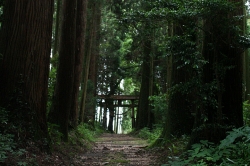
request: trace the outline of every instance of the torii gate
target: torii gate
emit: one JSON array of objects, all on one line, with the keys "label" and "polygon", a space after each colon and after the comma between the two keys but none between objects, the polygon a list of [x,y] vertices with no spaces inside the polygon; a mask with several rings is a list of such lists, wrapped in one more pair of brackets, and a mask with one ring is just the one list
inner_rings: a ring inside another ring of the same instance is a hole
[{"label": "torii gate", "polygon": [[[132,109],[132,116],[131,114],[132,122],[132,128],[136,127],[135,126],[135,117],[134,108],[138,106],[138,105],[135,104],[135,100],[139,100],[139,96],[131,95],[96,95],[97,99],[101,99],[105,100],[108,99],[117,100],[118,102],[118,104],[113,104],[113,107],[128,107]],[[105,126],[106,128],[107,120],[106,114],[107,112],[107,105],[105,103],[101,102],[99,104],[101,111],[104,106],[103,124],[103,126]],[[131,102],[131,104],[122,104],[123,99],[124,100],[130,100]]]}]

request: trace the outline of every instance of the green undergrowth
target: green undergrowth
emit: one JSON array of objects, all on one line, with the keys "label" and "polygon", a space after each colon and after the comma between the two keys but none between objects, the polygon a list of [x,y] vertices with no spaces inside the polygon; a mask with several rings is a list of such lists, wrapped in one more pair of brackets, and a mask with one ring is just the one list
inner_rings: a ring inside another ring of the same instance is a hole
[{"label": "green undergrowth", "polygon": [[86,124],[80,124],[77,128],[70,131],[69,134],[69,140],[68,142],[64,142],[61,140],[61,136],[60,132],[56,131],[52,132],[53,133],[58,133],[52,137],[52,154],[58,155],[63,161],[64,165],[72,165],[72,161],[71,160],[80,154],[84,153],[88,150],[93,146],[94,142],[99,135],[105,131],[100,127],[99,126],[101,125],[96,124],[94,128],[93,126]]},{"label": "green undergrowth", "polygon": [[246,101],[244,101],[243,104],[243,117],[244,123],[246,126],[250,126],[250,104],[248,100]]},{"label": "green undergrowth", "polygon": [[17,147],[17,143],[14,141],[15,135],[9,131],[13,128],[15,127],[10,123],[9,124],[8,115],[8,111],[6,111],[6,109],[0,107],[0,132],[1,130],[0,137],[0,165],[5,162],[9,155],[17,155],[15,156],[22,155],[23,153],[23,149],[18,149]]},{"label": "green undergrowth", "polygon": [[84,124],[85,123],[78,125],[76,129],[71,130],[69,133],[69,141],[66,143],[61,140],[62,135],[56,128],[52,129],[52,131],[49,130],[51,134],[52,142],[53,145],[55,146],[59,146],[63,145],[63,147],[67,148],[67,146],[73,146],[82,147],[86,149],[87,149],[91,148],[97,137],[104,132],[103,128],[98,124],[95,125],[95,127],[91,126],[92,125]]},{"label": "green undergrowth", "polygon": [[135,133],[136,136],[142,139],[147,140],[147,141],[150,147],[157,139],[159,139],[160,136],[162,132],[162,128],[158,126],[155,126],[152,130],[146,127],[136,132]]},{"label": "green undergrowth", "polygon": [[95,141],[96,136],[98,136],[100,132],[99,131],[101,130],[97,130],[99,129],[93,127],[93,126],[86,124],[82,124],[78,126],[76,131],[75,132],[83,139],[87,141],[91,142]]},{"label": "green undergrowth", "polygon": [[0,109],[0,165],[30,166],[51,165],[72,165],[72,158],[78,154],[80,154],[92,147],[95,140],[104,131],[99,124],[96,124],[95,127],[85,124],[80,124],[77,128],[70,131],[69,134],[69,142],[62,142],[62,134],[58,130],[58,126],[53,124],[48,124],[48,128],[50,141],[50,147],[47,142],[38,141],[30,139],[22,139],[21,141],[17,138],[21,137],[15,132],[17,127],[9,121],[8,113],[5,109],[1,108]]},{"label": "green undergrowth", "polygon": [[147,149],[151,152],[149,153],[155,154],[156,158],[154,159],[159,163],[166,163],[169,159],[170,158],[175,158],[175,156],[179,156],[184,152],[188,142],[189,138],[188,136],[184,135],[182,137],[176,138],[174,137],[170,139],[172,140],[167,140],[161,137],[162,131],[163,130],[162,127],[158,126],[155,126],[152,131],[148,128],[144,128],[138,131],[136,131],[132,132],[132,135],[135,135],[140,138],[146,140],[149,145]]},{"label": "green undergrowth", "polygon": [[191,149],[185,152],[181,156],[177,156],[167,157],[170,159],[169,163],[161,166],[196,166],[221,166],[248,165],[250,162],[250,127],[242,127],[240,128],[234,129],[228,133],[227,137],[221,141],[219,145],[215,145],[215,144],[206,140],[201,140],[200,143],[193,144]]}]

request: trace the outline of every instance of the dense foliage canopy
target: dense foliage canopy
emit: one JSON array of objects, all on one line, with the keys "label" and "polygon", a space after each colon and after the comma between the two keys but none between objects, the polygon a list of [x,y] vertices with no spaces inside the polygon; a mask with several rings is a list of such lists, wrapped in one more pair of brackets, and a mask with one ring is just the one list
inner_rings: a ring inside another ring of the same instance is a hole
[{"label": "dense foliage canopy", "polygon": [[[249,160],[249,130],[250,108],[249,104],[250,84],[250,64],[248,50],[250,43],[248,22],[249,18],[248,3],[244,0],[141,0],[137,1],[127,0],[35,0],[10,1],[0,0],[0,7],[0,125],[0,163],[4,163],[8,153],[12,156],[16,147],[24,147],[34,143],[47,151],[51,151],[51,145],[58,140],[70,141],[69,134],[72,131],[78,132],[85,131],[85,125],[89,125],[92,130],[100,126],[112,133],[127,133],[133,131],[143,137],[149,136],[155,146],[167,146],[169,141],[185,138],[185,148],[189,149],[180,160],[168,162],[174,165],[203,164],[246,164]],[[133,99],[116,99],[117,96],[133,97]],[[236,154],[232,150],[240,149],[240,153]]]}]

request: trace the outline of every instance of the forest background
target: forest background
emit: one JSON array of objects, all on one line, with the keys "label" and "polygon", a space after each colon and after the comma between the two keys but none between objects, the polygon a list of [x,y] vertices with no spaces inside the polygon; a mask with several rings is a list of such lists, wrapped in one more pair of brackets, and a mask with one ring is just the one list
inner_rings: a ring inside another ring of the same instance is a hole
[{"label": "forest background", "polygon": [[[250,42],[249,38],[247,1],[239,0],[192,0],[187,2],[179,0],[142,0],[135,2],[131,0],[95,0],[91,1],[83,0],[35,0],[9,1],[1,0],[0,88],[1,156],[0,162],[4,162],[6,151],[12,151],[11,143],[15,142],[21,147],[33,142],[42,149],[50,152],[54,135],[68,143],[70,131],[78,129],[87,123],[93,130],[101,124],[111,132],[116,131],[113,121],[118,119],[116,109],[112,106],[115,101],[110,99],[101,102],[97,94],[110,95],[135,95],[140,97],[133,115],[130,108],[123,112],[122,127],[124,131],[136,131],[145,130],[159,133],[155,138],[154,145],[163,146],[169,143],[173,139],[187,137],[186,142],[187,149],[192,149],[185,155],[184,160],[172,161],[172,165],[179,162],[185,164],[195,162],[203,165],[212,163],[235,164],[249,163],[250,146],[249,141],[250,106],[249,99],[250,89],[249,56],[248,49]],[[103,118],[97,118],[96,105],[104,102],[106,110],[97,114]],[[105,121],[108,109],[109,115],[109,122]],[[131,118],[136,120],[133,125]]]}]

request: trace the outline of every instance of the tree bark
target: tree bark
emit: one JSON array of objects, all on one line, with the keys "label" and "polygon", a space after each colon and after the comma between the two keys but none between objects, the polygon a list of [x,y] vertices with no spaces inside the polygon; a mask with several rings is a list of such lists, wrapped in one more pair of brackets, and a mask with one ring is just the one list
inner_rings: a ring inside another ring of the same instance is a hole
[{"label": "tree bark", "polygon": [[[244,92],[244,96],[243,98],[245,102],[247,100],[249,103],[250,101],[250,60],[249,49],[246,49],[244,53],[243,62],[243,68],[244,66],[243,72]],[[247,32],[247,12],[245,8],[243,8],[244,19],[243,20],[243,33],[246,34]],[[246,4],[246,0],[243,0],[243,4]]]},{"label": "tree bark", "polygon": [[86,94],[89,96],[87,100],[89,99],[91,104],[90,104],[88,109],[89,109],[91,119],[91,125],[94,126],[94,122],[96,110],[96,106],[95,102],[92,101],[95,100],[96,95],[97,79],[97,69],[98,69],[97,65],[99,57],[99,52],[100,36],[101,10],[101,4],[99,3],[97,3],[96,10],[95,19],[94,17],[95,22],[93,38],[94,38],[93,42],[93,46],[92,48],[90,61],[89,72],[88,78],[92,85],[92,87],[91,91],[88,92],[91,92]]},{"label": "tree bark", "polygon": [[[242,76],[243,70],[242,66],[243,58],[243,48],[241,48],[237,45],[235,39],[241,34],[233,30],[232,26],[242,28],[242,21],[232,23],[231,21],[236,15],[240,17],[243,13],[243,1],[237,0],[237,9],[233,12],[227,13],[227,19],[221,20],[221,16],[219,14],[212,18],[206,18],[203,25],[204,29],[203,56],[207,62],[204,66],[203,86],[207,85],[210,89],[207,94],[206,98],[210,98],[209,102],[202,100],[202,104],[196,113],[194,129],[189,142],[188,148],[190,148],[193,143],[197,143],[201,140],[208,140],[217,143],[226,136],[226,132],[234,127],[239,127],[243,125],[242,104],[243,93],[242,84]],[[214,100],[210,100],[212,96]],[[204,122],[204,117],[206,118]]]},{"label": "tree bark", "polygon": [[[243,112],[242,108],[243,100],[243,89],[242,85],[243,81],[243,63],[242,65],[245,48],[236,47],[238,46],[232,48],[230,44],[227,44],[223,45],[222,55],[228,55],[229,61],[231,61],[225,65],[231,66],[235,66],[232,68],[228,68],[230,69],[226,71],[224,83],[225,87],[225,90],[222,96],[222,104],[223,108],[222,110],[222,114],[224,114],[229,118],[225,120],[226,124],[231,125],[237,128],[243,126]],[[229,0],[229,2],[233,2],[237,6],[237,10],[236,11],[229,14],[229,18],[234,18],[235,15],[240,16],[244,15],[243,10],[244,8],[245,10],[245,5],[242,0]],[[242,30],[238,35],[244,35],[244,19],[235,23],[235,26],[237,26]],[[229,43],[234,43],[235,38],[232,36],[237,35],[229,31],[226,36]]]},{"label": "tree bark", "polygon": [[[190,134],[193,126],[193,121],[190,108],[191,108],[192,103],[191,99],[192,89],[185,90],[190,92],[188,93],[174,87],[181,85],[183,83],[186,84],[185,83],[189,82],[192,77],[191,75],[192,71],[192,70],[189,65],[182,66],[184,62],[180,60],[180,56],[184,56],[181,54],[177,54],[180,52],[176,53],[170,57],[169,58],[169,62],[171,67],[168,72],[169,74],[168,79],[168,91],[169,95],[168,104],[166,124],[164,134],[166,139],[168,139],[172,137],[173,136],[179,137],[184,134]],[[178,23],[172,27],[170,24],[170,28],[174,29],[169,31],[172,33],[176,36],[180,36],[184,35],[185,31]],[[185,23],[181,21],[181,25],[185,24]],[[180,45],[178,46],[173,46],[175,47],[179,47]]]},{"label": "tree bark", "polygon": [[[27,130],[33,128],[35,133],[33,133],[38,138],[42,138],[47,137],[46,108],[48,88],[48,84],[49,64],[52,32],[53,10],[53,0],[43,1],[45,0],[24,0],[20,1],[14,0],[5,1],[4,12],[4,20],[1,31],[1,41],[0,52],[3,56],[3,60],[0,66],[0,105],[4,107],[9,107],[11,121],[18,124],[21,124],[23,130]],[[34,135],[28,135],[31,137]],[[24,123],[19,123],[21,121]]]},{"label": "tree bark", "polygon": [[80,110],[80,114],[79,119],[80,117],[80,122],[84,122],[84,119],[88,117],[85,116],[87,115],[85,111],[86,105],[86,100],[88,84],[89,69],[90,65],[90,61],[93,49],[94,36],[95,30],[95,23],[96,7],[97,7],[96,2],[89,2],[88,5],[88,9],[90,12],[90,14],[86,17],[88,17],[86,33],[85,50],[85,55],[83,60],[84,66],[82,76],[83,74],[82,83],[82,88],[81,101]]},{"label": "tree bark", "polygon": [[141,129],[145,127],[150,127],[150,117],[149,103],[150,83],[150,75],[151,51],[151,32],[149,32],[150,30],[150,24],[148,21],[145,25],[145,31],[146,35],[144,37],[143,54],[142,73],[141,85],[140,90],[140,95],[138,109],[137,114],[136,129]]},{"label": "tree bark", "polygon": [[52,62],[52,67],[57,67],[57,62],[59,51],[60,35],[61,30],[62,14],[62,0],[57,0],[56,5],[56,13],[55,11],[56,16],[54,28],[54,39],[53,46],[52,59],[51,64]]},{"label": "tree bark", "polygon": [[74,77],[73,92],[71,109],[70,114],[70,125],[75,128],[78,124],[79,116],[79,89],[81,81],[83,68],[83,60],[84,54],[85,38],[86,29],[87,15],[87,5],[88,1],[86,0],[77,0],[77,16],[76,20],[77,24],[76,29],[76,39],[75,58],[74,73]]},{"label": "tree bark", "polygon": [[55,89],[55,93],[53,101],[51,110],[49,116],[49,122],[59,125],[59,130],[63,135],[63,140],[68,142],[68,131],[69,117],[72,99],[73,86],[74,80],[73,76],[74,74],[75,52],[76,20],[76,8],[77,0],[64,0],[63,5],[63,15],[62,30],[60,42],[59,57],[59,63],[57,73],[57,80]]}]

